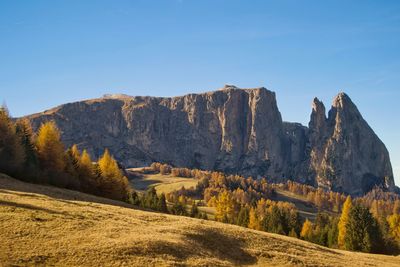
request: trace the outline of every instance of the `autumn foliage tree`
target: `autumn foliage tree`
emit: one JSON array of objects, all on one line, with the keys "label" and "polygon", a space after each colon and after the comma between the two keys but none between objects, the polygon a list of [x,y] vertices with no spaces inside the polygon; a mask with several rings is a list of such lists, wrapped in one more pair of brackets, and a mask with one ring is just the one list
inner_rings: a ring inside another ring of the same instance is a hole
[{"label": "autumn foliage tree", "polygon": [[40,166],[43,172],[45,172],[48,178],[50,183],[57,185],[64,186],[65,182],[60,176],[64,171],[66,164],[64,157],[64,146],[61,141],[60,132],[56,125],[53,121],[43,123],[39,129],[38,134],[36,141],[36,145]]},{"label": "autumn foliage tree", "polygon": [[127,178],[124,176],[119,168],[117,163],[113,157],[109,153],[108,149],[106,149],[102,157],[99,159],[98,164],[100,172],[100,188],[104,196],[114,199],[119,200],[126,200],[128,196],[129,192],[129,184]]},{"label": "autumn foliage tree", "polygon": [[81,154],[75,144],[72,148],[72,153],[77,161],[77,171],[81,186],[82,191],[89,193],[96,194],[97,189],[99,186],[100,181],[99,180],[99,175],[95,172],[96,168],[92,161],[90,154],[89,154],[85,148]]},{"label": "autumn foliage tree", "polygon": [[233,223],[235,216],[235,212],[236,212],[235,208],[235,204],[230,193],[227,191],[222,191],[218,196],[216,203],[216,212],[215,216],[216,220],[223,222],[226,222]]},{"label": "autumn foliage tree", "polygon": [[102,196],[126,201],[132,198],[130,187],[126,177],[124,177],[117,163],[107,150],[97,164],[93,163],[89,154],[84,150],[81,155],[76,144],[66,150],[61,140],[61,134],[54,121],[43,122],[35,135],[28,119],[21,119],[16,121],[11,119],[5,107],[0,107],[0,172],[5,173],[19,179],[31,182],[50,184],[60,187],[68,188]]},{"label": "autumn foliage tree", "polygon": [[388,217],[388,222],[390,229],[390,233],[393,238],[400,244],[400,214],[398,213],[396,214],[394,214]]},{"label": "autumn foliage tree", "polygon": [[347,227],[346,226],[349,220],[349,214],[352,207],[352,201],[350,196],[348,196],[343,206],[342,212],[340,218],[338,225],[338,244],[339,248],[345,248],[345,243]]},{"label": "autumn foliage tree", "polygon": [[77,182],[81,191],[88,193],[94,194],[101,195],[100,182],[101,184],[100,178],[99,180],[100,175],[96,171],[96,166],[93,162],[89,154],[85,148],[81,154],[77,146],[78,145],[74,145],[66,151],[66,165],[67,163],[66,171],[75,178],[78,179]]},{"label": "autumn foliage tree", "polygon": [[[83,192],[97,195],[107,197],[111,196],[110,190],[115,193],[116,191],[121,190],[117,188],[124,179],[120,178],[121,173],[116,162],[114,166],[110,165],[109,166],[103,165],[104,174],[102,177],[99,164],[93,162],[88,152],[84,149],[81,154],[76,144],[74,145],[66,151],[64,159],[65,161],[65,173],[68,174],[68,183],[66,187],[79,190]],[[118,198],[114,196],[113,198],[120,200],[127,200],[122,198]],[[112,159],[111,155],[109,159]],[[111,168],[114,171],[110,171]],[[130,196],[126,197],[130,199]]]},{"label": "autumn foliage tree", "polygon": [[301,230],[300,235],[304,240],[310,241],[312,239],[313,231],[313,226],[311,222],[307,219],[306,219]]},{"label": "autumn foliage tree", "polygon": [[48,170],[60,171],[64,169],[65,165],[64,158],[63,159],[64,151],[64,146],[62,142],[61,143],[60,132],[56,125],[53,121],[44,123],[39,129],[36,144],[38,154],[42,168]]},{"label": "autumn foliage tree", "polygon": [[251,208],[249,212],[249,219],[248,228],[256,230],[260,230],[261,228],[261,224],[259,219],[255,208]]}]

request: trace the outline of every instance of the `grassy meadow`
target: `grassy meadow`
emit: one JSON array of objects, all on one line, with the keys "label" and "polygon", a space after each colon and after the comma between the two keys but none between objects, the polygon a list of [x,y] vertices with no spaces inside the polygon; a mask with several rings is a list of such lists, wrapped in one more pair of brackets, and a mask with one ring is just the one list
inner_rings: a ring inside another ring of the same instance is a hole
[{"label": "grassy meadow", "polygon": [[330,249],[289,237],[246,229],[236,226],[215,222],[157,213],[133,208],[125,203],[102,198],[64,189],[26,183],[16,180],[5,175],[0,175],[0,237],[2,247],[0,254],[0,266],[78,266],[119,266],[123,265],[138,266],[230,266],[234,265],[283,266],[400,266],[400,257],[357,253]]}]

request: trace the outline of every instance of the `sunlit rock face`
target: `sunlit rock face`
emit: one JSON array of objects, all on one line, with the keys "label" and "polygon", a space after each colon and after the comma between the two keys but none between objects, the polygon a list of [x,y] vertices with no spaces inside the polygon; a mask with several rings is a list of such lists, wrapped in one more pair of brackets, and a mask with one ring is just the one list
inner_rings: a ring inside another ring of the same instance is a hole
[{"label": "sunlit rock face", "polygon": [[234,86],[228,85],[219,90],[201,94],[191,94],[180,97],[167,98],[153,97],[132,97],[124,95],[106,95],[102,98],[66,104],[45,112],[28,116],[34,128],[38,128],[43,121],[54,120],[62,132],[62,139],[68,145],[77,144],[81,149],[85,148],[97,158],[107,147],[115,158],[128,167],[149,165],[153,161],[165,162],[177,166],[223,171],[229,173],[238,173],[246,176],[265,177],[273,181],[284,181],[289,179],[356,195],[367,191],[375,185],[379,185],[390,190],[394,190],[393,176],[388,152],[383,144],[364,120],[359,112],[348,96],[342,93],[337,96],[327,119],[324,104],[314,98],[309,128],[297,123],[283,122],[276,101],[275,93],[264,88],[240,89]]},{"label": "sunlit rock face", "polygon": [[334,99],[332,107],[327,118],[325,118],[325,109],[322,103],[314,99],[313,110],[309,126],[310,132],[310,142],[312,149],[310,156],[311,162],[310,166],[314,173],[317,184],[322,187],[326,187],[338,191],[343,191],[355,195],[361,194],[370,190],[376,185],[380,185],[392,191],[394,190],[394,180],[388,152],[384,145],[367,123],[362,117],[356,106],[346,94],[341,93]]}]

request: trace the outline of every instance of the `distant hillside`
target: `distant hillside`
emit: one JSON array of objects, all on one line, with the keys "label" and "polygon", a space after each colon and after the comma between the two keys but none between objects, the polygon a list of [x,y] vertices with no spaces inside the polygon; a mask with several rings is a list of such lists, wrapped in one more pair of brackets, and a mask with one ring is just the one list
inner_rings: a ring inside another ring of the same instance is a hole
[{"label": "distant hillside", "polygon": [[[158,193],[163,193],[167,194],[172,192],[175,190],[180,190],[183,186],[187,189],[194,187],[199,183],[199,179],[193,178],[176,177],[171,174],[167,175],[162,175],[158,173],[148,174],[144,173],[143,168],[136,168],[132,169],[127,169],[128,176],[130,177],[130,182],[135,190],[142,192],[147,190],[152,187],[156,189]],[[292,193],[286,190],[277,190],[271,199],[277,201],[283,201],[293,203],[302,218],[314,221],[318,212],[318,207],[315,206],[308,202],[306,198]],[[214,219],[215,207],[199,206],[200,211],[206,212],[210,219]],[[189,204],[187,208],[191,208]]]},{"label": "distant hillside", "polygon": [[227,224],[156,213],[129,208],[127,204],[84,194],[73,191],[21,182],[4,175],[0,175],[0,239],[1,243],[0,256],[0,265],[7,266],[45,265],[72,266],[80,265],[89,266],[154,266],[189,265],[200,266],[265,265],[284,266],[400,266],[400,257],[396,257],[357,253],[329,249],[293,238],[251,230]]}]

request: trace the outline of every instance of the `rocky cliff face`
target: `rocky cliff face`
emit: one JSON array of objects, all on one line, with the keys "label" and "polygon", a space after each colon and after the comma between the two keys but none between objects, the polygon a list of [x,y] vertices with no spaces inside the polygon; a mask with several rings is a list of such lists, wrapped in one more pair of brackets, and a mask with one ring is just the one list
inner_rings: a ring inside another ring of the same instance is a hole
[{"label": "rocky cliff face", "polygon": [[201,94],[191,94],[181,97],[167,98],[145,97],[131,97],[123,95],[110,95],[97,99],[67,104],[45,112],[29,116],[35,129],[44,121],[55,120],[62,132],[63,141],[68,145],[76,143],[79,147],[88,149],[93,155],[99,156],[106,147],[126,166],[140,166],[147,165],[154,161],[166,162],[173,165],[221,171],[258,177],[265,176],[274,181],[282,181],[289,178],[297,181],[316,185],[353,194],[359,194],[367,191],[374,185],[381,185],[390,190],[394,189],[393,177],[388,152],[383,144],[363,119],[355,106],[345,94],[338,95],[327,119],[325,113],[325,107],[318,99],[314,100],[309,128],[296,123],[283,122],[276,101],[275,94],[265,88],[247,89],[239,89],[233,86],[225,86],[222,90]]},{"label": "rocky cliff face", "polygon": [[313,103],[313,109],[309,126],[310,132],[309,140],[312,149],[310,154],[311,168],[318,185],[338,191],[343,191],[354,194],[359,194],[369,191],[374,185],[381,185],[394,191],[394,184],[392,170],[388,153],[384,145],[362,117],[356,106],[346,94],[341,93],[334,99],[332,107],[327,118],[325,116],[325,108],[322,103],[315,99]]}]

